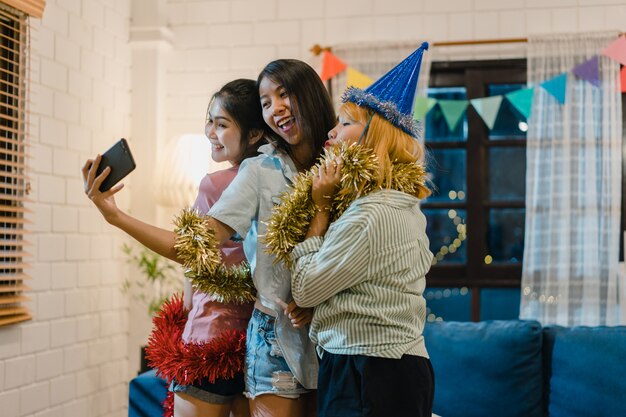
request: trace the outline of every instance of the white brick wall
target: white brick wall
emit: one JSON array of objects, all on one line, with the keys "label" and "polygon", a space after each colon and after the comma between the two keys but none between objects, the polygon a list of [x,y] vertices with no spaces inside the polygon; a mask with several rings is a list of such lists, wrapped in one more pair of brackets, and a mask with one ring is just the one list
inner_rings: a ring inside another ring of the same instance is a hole
[{"label": "white brick wall", "polygon": [[[80,171],[85,158],[104,150],[120,136],[127,135],[130,117],[130,48],[129,43],[130,0],[55,0],[47,2],[43,20],[32,19],[32,63],[30,154],[32,185],[31,242],[32,266],[29,270],[32,301],[28,303],[35,315],[32,321],[0,329],[0,411],[2,417],[45,416],[121,416],[126,414],[128,371],[127,334],[127,303],[113,298],[121,286],[126,264],[113,246],[120,234],[106,224],[84,196]],[[104,264],[118,274],[103,282],[101,276]],[[123,208],[128,205],[128,197],[119,200]],[[101,322],[107,322],[106,332],[101,332]]]},{"label": "white brick wall", "polygon": [[[236,0],[226,1],[204,0],[169,0],[167,6],[167,20],[175,36],[173,49],[166,60],[168,93],[167,137],[172,138],[189,133],[202,133],[203,109],[190,109],[189,101],[198,103],[225,82],[239,76],[254,77],[267,62],[280,57],[296,58],[314,62],[309,50],[313,44],[330,45],[353,42],[398,41],[402,42],[423,40],[438,41],[525,37],[531,34],[594,30],[621,29],[626,18],[626,5],[623,0],[473,0],[390,0],[384,1],[366,0],[320,1],[296,0]],[[485,58],[495,58],[490,54]]]},{"label": "white brick wall", "polygon": [[[131,48],[129,40],[131,0],[48,0],[43,19],[33,21],[32,107],[30,148],[33,185],[30,224],[33,257],[30,272],[33,301],[28,303],[35,314],[34,321],[0,329],[0,408],[3,417],[45,417],[126,416],[127,381],[136,371],[138,349],[128,337],[132,325],[149,326],[143,307],[132,304],[120,291],[121,282],[129,275],[120,247],[124,238],[106,223],[83,195],[80,169],[85,159],[105,150],[119,137],[131,138]],[[166,90],[164,137],[170,139],[186,133],[202,133],[205,107],[212,92],[227,81],[239,77],[254,78],[268,61],[281,57],[303,59],[315,63],[308,49],[315,43],[326,45],[355,42],[432,40],[436,41],[520,37],[536,33],[620,29],[626,19],[626,5],[623,0],[448,0],[346,0],[342,1],[278,0],[168,0],[163,13],[174,36],[172,49],[163,56]],[[133,193],[132,180],[126,180],[127,187],[117,198],[118,206],[129,208],[133,199],[155,200],[151,193]],[[149,174],[155,169],[148,160],[140,168]]]}]

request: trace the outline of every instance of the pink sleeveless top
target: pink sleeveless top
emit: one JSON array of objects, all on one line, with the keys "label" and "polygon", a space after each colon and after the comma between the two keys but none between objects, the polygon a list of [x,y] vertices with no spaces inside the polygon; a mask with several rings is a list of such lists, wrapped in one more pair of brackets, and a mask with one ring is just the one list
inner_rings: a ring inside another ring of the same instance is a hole
[{"label": "pink sleeveless top", "polygon": [[[217,336],[225,330],[239,330],[245,332],[253,309],[253,303],[242,304],[228,303],[221,303],[214,300],[213,295],[194,290],[191,307],[183,334],[183,340],[188,343],[206,342]],[[205,176],[200,183],[198,196],[193,206],[203,213],[207,213],[209,209],[219,198],[224,190],[236,176],[239,167],[235,166]],[[221,248],[224,265],[236,265],[245,260],[242,244],[228,241]]]}]

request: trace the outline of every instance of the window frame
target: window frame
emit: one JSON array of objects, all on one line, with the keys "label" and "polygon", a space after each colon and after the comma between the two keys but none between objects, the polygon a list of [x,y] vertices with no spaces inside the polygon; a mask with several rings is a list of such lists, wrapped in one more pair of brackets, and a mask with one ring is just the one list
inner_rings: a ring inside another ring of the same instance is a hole
[{"label": "window frame", "polygon": [[[526,147],[526,139],[513,139],[489,140],[489,130],[473,107],[468,105],[467,112],[468,133],[466,141],[440,142],[424,141],[427,151],[443,149],[466,149],[466,163],[467,199],[463,202],[422,202],[422,209],[465,209],[467,237],[465,243],[467,247],[467,261],[464,265],[439,263],[433,265],[427,276],[428,287],[468,287],[471,291],[471,321],[480,321],[480,290],[484,288],[520,288],[522,263],[493,263],[489,265],[484,263],[484,258],[487,253],[487,236],[490,208],[525,208],[525,201],[487,201],[488,181],[488,150],[492,147]],[[449,87],[462,86],[466,88],[467,100],[486,97],[488,93],[487,88],[489,84],[517,83],[525,84],[527,79],[527,59],[500,60],[433,62],[431,68],[429,87]]]}]

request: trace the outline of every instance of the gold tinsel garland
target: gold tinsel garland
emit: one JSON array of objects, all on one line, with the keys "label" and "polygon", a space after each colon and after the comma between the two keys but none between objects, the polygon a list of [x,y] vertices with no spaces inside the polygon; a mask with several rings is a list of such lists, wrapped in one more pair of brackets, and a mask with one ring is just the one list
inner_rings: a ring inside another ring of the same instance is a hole
[{"label": "gold tinsel garland", "polygon": [[[289,266],[291,262],[289,256],[296,244],[303,242],[316,210],[310,194],[314,173],[318,171],[321,164],[341,158],[343,162],[342,177],[340,181],[339,190],[333,197],[331,202],[330,221],[334,221],[359,197],[381,188],[375,183],[378,170],[378,161],[372,151],[359,145],[347,146],[343,143],[327,149],[316,165],[309,170],[298,175],[289,189],[280,196],[281,203],[273,208],[264,239],[268,247],[268,252],[276,256],[277,260]],[[393,163],[391,175],[391,188],[408,194],[417,195],[420,186],[424,186],[426,177],[423,165],[416,163]]]},{"label": "gold tinsel garland", "polygon": [[206,217],[197,210],[186,208],[174,219],[175,228],[174,231],[178,235],[174,246],[183,266],[188,269],[199,275],[209,275],[216,271],[221,264],[221,256],[215,235],[215,231],[206,224]]},{"label": "gold tinsel garland", "polygon": [[249,265],[245,262],[239,265],[228,267],[220,266],[212,275],[198,275],[190,270],[186,271],[185,276],[190,279],[193,286],[200,291],[205,293],[214,295],[217,301],[224,303],[237,303],[241,304],[254,301],[256,292],[251,276]]},{"label": "gold tinsel garland", "polygon": [[215,231],[206,224],[207,217],[194,209],[185,209],[174,219],[176,238],[175,248],[178,256],[185,269],[185,276],[189,278],[194,286],[200,291],[217,296],[217,300],[221,302],[233,302],[243,303],[255,300],[255,291],[248,264],[226,267],[222,265],[221,253],[218,247]]}]

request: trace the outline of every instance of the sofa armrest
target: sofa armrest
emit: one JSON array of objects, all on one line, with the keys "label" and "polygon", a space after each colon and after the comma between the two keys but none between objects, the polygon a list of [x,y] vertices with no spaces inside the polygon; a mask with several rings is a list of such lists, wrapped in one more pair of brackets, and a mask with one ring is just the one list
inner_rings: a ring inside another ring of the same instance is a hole
[{"label": "sofa armrest", "polygon": [[141,374],[131,380],[129,386],[129,398],[128,417],[161,417],[163,413],[163,408],[162,404],[166,397],[167,393],[167,385],[165,380],[157,376],[153,370]]}]

